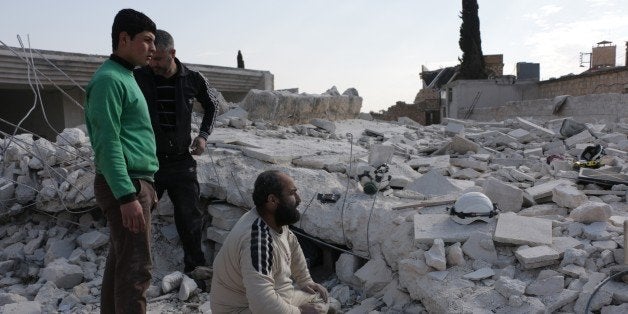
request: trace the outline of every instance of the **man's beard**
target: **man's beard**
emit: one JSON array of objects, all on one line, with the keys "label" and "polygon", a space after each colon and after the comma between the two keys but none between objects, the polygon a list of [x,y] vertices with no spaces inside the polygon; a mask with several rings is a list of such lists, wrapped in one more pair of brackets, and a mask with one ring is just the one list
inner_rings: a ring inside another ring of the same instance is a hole
[{"label": "man's beard", "polygon": [[290,225],[299,221],[300,219],[300,213],[297,209],[298,203],[294,206],[290,206],[283,200],[281,200],[275,212],[274,218],[277,225],[281,227],[281,226]]}]

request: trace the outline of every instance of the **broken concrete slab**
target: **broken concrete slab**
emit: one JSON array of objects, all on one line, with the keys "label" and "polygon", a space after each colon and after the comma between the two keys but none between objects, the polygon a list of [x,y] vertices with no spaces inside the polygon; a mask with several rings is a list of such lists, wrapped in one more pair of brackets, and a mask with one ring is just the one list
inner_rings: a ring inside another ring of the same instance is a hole
[{"label": "broken concrete slab", "polygon": [[461,190],[453,184],[436,170],[432,170],[412,182],[406,186],[406,190],[411,190],[422,194],[428,196],[436,196],[445,195],[457,192]]},{"label": "broken concrete slab", "polygon": [[425,256],[426,264],[440,271],[446,270],[446,257],[444,243],[442,239],[434,239],[432,247],[426,253],[425,251]]},{"label": "broken concrete slab", "polygon": [[560,206],[569,208],[573,209],[579,206],[588,200],[587,196],[575,187],[568,185],[560,185],[555,187],[552,191],[552,201]]},{"label": "broken concrete slab", "polygon": [[436,239],[442,239],[445,243],[465,242],[473,232],[477,231],[485,233],[492,234],[495,229],[495,222],[488,223],[482,222],[474,222],[468,225],[461,225],[453,221],[448,214],[415,214],[413,219],[414,221],[414,240],[416,244],[423,243],[431,244]]},{"label": "broken concrete slab", "polygon": [[481,280],[492,277],[495,273],[491,268],[487,267],[485,267],[464,275],[463,278],[475,281]]},{"label": "broken concrete slab", "polygon": [[558,262],[559,257],[559,253],[555,250],[550,247],[545,245],[540,245],[542,246],[530,247],[525,246],[520,248],[515,251],[515,255],[517,259],[522,265],[524,269],[528,269],[537,268],[545,266],[551,265]]},{"label": "broken concrete slab", "polygon": [[485,181],[483,188],[483,193],[493,202],[497,204],[498,208],[504,212],[518,212],[521,210],[523,202],[523,191],[517,187],[494,178],[490,178]]},{"label": "broken concrete slab", "polygon": [[569,148],[575,147],[576,144],[580,144],[589,143],[595,140],[595,139],[588,130],[585,130],[581,132],[568,138],[564,141],[566,146]]},{"label": "broken concrete slab", "polygon": [[551,138],[556,137],[556,133],[553,131],[549,129],[542,127],[522,118],[518,117],[516,119],[519,124],[523,129],[530,130],[536,132],[545,137],[547,137]]},{"label": "broken concrete slab", "polygon": [[522,245],[522,244],[537,245],[552,245],[552,222],[546,219],[520,216],[514,213],[503,213],[498,216],[498,220],[494,236],[494,240],[498,242]]},{"label": "broken concrete slab", "polygon": [[467,240],[462,246],[462,249],[465,254],[473,259],[480,260],[493,264],[497,261],[497,252],[494,245],[492,237],[490,234],[477,231],[473,231]]},{"label": "broken concrete slab", "polygon": [[561,185],[573,185],[572,181],[564,179],[557,179],[559,180],[554,180],[538,184],[524,190],[527,193],[536,200],[552,196],[552,192],[555,187]]},{"label": "broken concrete slab", "polygon": [[465,154],[468,152],[472,152],[477,153],[480,149],[480,145],[474,142],[459,135],[455,135],[452,140],[452,141],[450,145],[450,149],[454,152],[460,154]]},{"label": "broken concrete slab", "polygon": [[611,208],[608,204],[600,202],[594,202],[588,201],[583,203],[579,206],[572,210],[568,216],[577,222],[587,223],[598,222],[606,222],[610,218],[611,214]]},{"label": "broken concrete slab", "polygon": [[383,259],[379,258],[374,258],[366,263],[363,267],[356,271],[355,275],[362,283],[365,293],[370,296],[375,295],[384,289],[393,279],[391,270]]},{"label": "broken concrete slab", "polygon": [[488,164],[485,162],[480,161],[470,158],[451,158],[450,160],[450,164],[457,167],[466,168],[470,168],[479,171],[484,172],[488,170]]}]

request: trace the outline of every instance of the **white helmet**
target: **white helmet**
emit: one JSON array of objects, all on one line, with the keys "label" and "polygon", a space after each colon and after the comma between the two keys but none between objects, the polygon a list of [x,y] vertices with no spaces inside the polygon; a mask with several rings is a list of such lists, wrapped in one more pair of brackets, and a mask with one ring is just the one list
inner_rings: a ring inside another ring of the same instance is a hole
[{"label": "white helmet", "polygon": [[492,218],[497,215],[498,209],[485,194],[478,192],[468,192],[459,197],[454,206],[450,208],[451,219],[460,224],[469,224],[477,220],[481,220],[489,223]]}]

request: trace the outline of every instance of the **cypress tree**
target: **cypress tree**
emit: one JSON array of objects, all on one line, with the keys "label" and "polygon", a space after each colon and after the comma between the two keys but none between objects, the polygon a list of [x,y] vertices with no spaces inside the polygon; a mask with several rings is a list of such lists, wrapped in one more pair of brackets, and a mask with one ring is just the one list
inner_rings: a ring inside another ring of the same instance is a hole
[{"label": "cypress tree", "polygon": [[481,46],[480,25],[477,0],[462,0],[462,10],[461,15],[462,23],[460,29],[460,34],[459,45],[463,53],[461,61],[460,74],[460,79],[487,79],[487,74],[485,68],[485,64]]},{"label": "cypress tree", "polygon": [[237,59],[237,68],[239,68],[244,69],[245,67],[243,57],[240,50],[238,50]]}]

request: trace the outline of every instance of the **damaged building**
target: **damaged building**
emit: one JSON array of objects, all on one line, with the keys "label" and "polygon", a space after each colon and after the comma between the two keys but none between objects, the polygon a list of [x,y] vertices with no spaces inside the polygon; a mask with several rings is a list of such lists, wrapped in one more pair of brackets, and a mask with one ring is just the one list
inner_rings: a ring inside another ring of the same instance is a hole
[{"label": "damaged building", "polygon": [[[614,93],[531,100],[525,106],[516,101],[504,104],[505,109],[485,108],[478,103],[467,120],[443,116],[428,126],[406,117],[386,122],[360,112],[362,99],[353,87],[341,93],[334,86],[320,95],[261,89],[250,90],[239,100],[223,101],[205,152],[196,158],[203,213],[207,216],[202,244],[208,267],[237,220],[253,207],[252,192],[256,176],[264,170],[277,169],[290,175],[299,189],[301,220],[292,226],[301,239],[315,243],[310,265],[324,270],[320,282],[329,290],[333,308],[345,313],[583,313],[587,309],[608,313],[628,312],[628,287],[619,275],[626,274],[626,232],[628,216],[628,111],[626,95]],[[79,128],[65,128],[50,138],[16,130],[15,125],[0,138],[0,313],[40,312],[96,313],[100,311],[99,298],[108,245],[108,229],[94,199],[92,151],[86,134]],[[148,312],[210,313],[208,293],[201,291],[180,272],[183,253],[174,223],[172,203],[164,196],[153,213],[153,279],[147,292]],[[458,200],[469,193],[480,193],[488,197],[495,210],[482,221],[456,222],[455,213],[466,211]],[[443,86],[451,85],[455,70],[424,75],[430,90],[419,98],[440,113]],[[595,96],[606,111],[592,120],[574,114],[574,106],[589,100]],[[578,166],[585,150],[600,146],[596,167]],[[193,114],[192,137],[199,131],[200,115]],[[483,110],[492,110],[498,121],[485,122]]]}]

